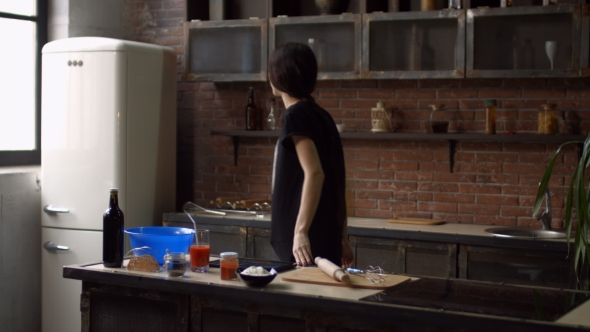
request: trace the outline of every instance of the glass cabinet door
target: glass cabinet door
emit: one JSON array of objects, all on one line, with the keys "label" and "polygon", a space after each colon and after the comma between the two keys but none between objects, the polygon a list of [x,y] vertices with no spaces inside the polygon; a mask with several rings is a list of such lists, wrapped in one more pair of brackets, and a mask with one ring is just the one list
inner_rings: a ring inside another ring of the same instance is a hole
[{"label": "glass cabinet door", "polygon": [[270,23],[269,40],[269,53],[277,47],[288,42],[296,42],[308,44],[314,52],[318,61],[318,80],[335,79],[353,79],[360,78],[361,56],[361,14],[343,14],[341,15],[311,16],[303,17],[281,17],[269,19]]},{"label": "glass cabinet door", "polygon": [[582,6],[562,4],[554,6],[547,6],[469,9],[467,13],[467,77],[558,77],[579,76],[583,67],[587,67],[588,59],[582,59],[582,38],[587,48],[588,42],[588,35],[582,36],[582,19],[581,12]]},{"label": "glass cabinet door", "polygon": [[247,19],[245,20],[210,21],[194,21],[185,23],[185,79],[195,81],[267,81],[267,40],[268,24],[266,19]]},{"label": "glass cabinet door", "polygon": [[423,78],[463,78],[465,63],[465,10],[447,10],[443,11],[384,13],[363,14],[363,78],[398,78],[402,79]]}]

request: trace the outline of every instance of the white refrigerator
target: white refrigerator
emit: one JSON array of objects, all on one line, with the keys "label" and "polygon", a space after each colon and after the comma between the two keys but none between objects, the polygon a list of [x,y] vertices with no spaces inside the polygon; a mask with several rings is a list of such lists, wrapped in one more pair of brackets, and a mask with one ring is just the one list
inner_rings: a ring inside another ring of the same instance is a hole
[{"label": "white refrigerator", "polygon": [[176,55],[172,49],[155,45],[98,37],[80,37],[54,41],[44,45],[42,53],[42,145],[41,186],[42,220],[42,328],[44,332],[81,331],[80,302],[81,282],[63,278],[63,265],[102,261],[102,216],[109,204],[109,188],[119,188],[119,205],[125,216],[125,228],[162,224],[162,213],[175,210],[176,152]]}]

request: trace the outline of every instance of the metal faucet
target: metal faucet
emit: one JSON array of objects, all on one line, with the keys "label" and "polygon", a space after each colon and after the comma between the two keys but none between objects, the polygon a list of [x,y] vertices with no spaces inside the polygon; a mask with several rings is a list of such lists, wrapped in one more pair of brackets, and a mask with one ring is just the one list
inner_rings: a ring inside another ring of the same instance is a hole
[{"label": "metal faucet", "polygon": [[542,222],[542,228],[545,230],[551,230],[551,222],[552,218],[551,213],[551,204],[549,188],[548,187],[546,188],[545,197],[546,207],[544,212],[541,213],[537,218],[537,220]]}]

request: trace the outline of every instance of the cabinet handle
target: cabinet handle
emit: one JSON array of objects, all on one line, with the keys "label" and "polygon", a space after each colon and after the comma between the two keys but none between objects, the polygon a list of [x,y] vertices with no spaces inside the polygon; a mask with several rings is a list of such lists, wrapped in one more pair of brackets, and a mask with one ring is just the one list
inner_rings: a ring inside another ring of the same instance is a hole
[{"label": "cabinet handle", "polygon": [[49,251],[53,251],[57,250],[62,251],[68,251],[69,249],[69,247],[61,245],[55,245],[52,241],[48,241],[43,244],[43,248]]},{"label": "cabinet handle", "polygon": [[69,209],[65,208],[54,207],[54,206],[50,204],[43,207],[43,211],[50,214],[53,213],[69,213]]}]

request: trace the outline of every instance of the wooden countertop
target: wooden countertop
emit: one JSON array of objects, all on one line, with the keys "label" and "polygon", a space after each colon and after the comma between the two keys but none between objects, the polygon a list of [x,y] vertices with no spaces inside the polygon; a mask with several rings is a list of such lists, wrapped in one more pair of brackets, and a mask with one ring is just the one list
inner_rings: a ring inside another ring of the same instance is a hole
[{"label": "wooden countertop", "polygon": [[[419,240],[450,243],[450,242],[479,245],[487,245],[507,247],[524,247],[534,249],[539,249],[567,251],[567,239],[524,239],[496,237],[485,232],[487,228],[502,227],[498,225],[488,225],[453,223],[447,223],[440,225],[417,225],[388,223],[386,219],[352,217],[348,217],[349,235],[379,237],[412,240]],[[196,223],[214,224],[245,227],[270,228],[270,214],[266,214],[262,217],[234,214],[229,214],[225,216],[220,216],[204,213],[195,216]],[[165,213],[164,218],[164,224],[171,222],[184,224],[192,229],[192,223],[185,213]],[[569,246],[573,249],[573,238]]]},{"label": "wooden countertop", "polygon": [[[281,293],[296,294],[305,296],[322,297],[344,300],[357,300],[363,297],[377,293],[379,290],[342,287],[332,287],[321,285],[284,281],[280,278],[296,270],[281,272],[272,282],[263,288],[251,288],[247,286],[240,280],[220,280],[220,268],[210,268],[208,273],[194,273],[188,270],[183,277],[168,277],[165,271],[155,273],[136,271],[131,271],[121,268],[107,268],[99,263],[90,265],[80,266],[74,265],[66,268],[80,269],[86,271],[98,272],[102,273],[124,275],[136,277],[140,276],[146,278],[165,280],[176,283],[203,285],[211,285],[253,289],[253,290],[277,292]],[[187,253],[187,262],[190,260]]]},{"label": "wooden countertop", "polygon": [[[281,277],[297,270],[283,272],[268,285],[262,288],[249,288],[240,280],[230,281],[220,280],[220,269],[211,267],[208,273],[200,274],[187,271],[183,277],[168,277],[165,272],[154,273],[134,271],[129,271],[123,268],[106,268],[100,263],[72,265],[64,267],[64,278],[145,289],[152,289],[174,293],[189,294],[197,294],[211,296],[234,296],[250,298],[268,298],[272,301],[277,300],[284,301],[288,298],[290,303],[309,303],[310,299],[316,303],[325,303],[334,306],[353,307],[371,311],[376,310],[380,312],[389,308],[398,314],[409,315],[418,319],[428,319],[429,315],[440,315],[439,311],[428,308],[388,304],[373,303],[358,300],[367,296],[381,292],[377,290],[320,285],[284,281]],[[590,329],[590,318],[587,314],[590,309],[590,300],[552,323],[532,321],[505,317],[489,316],[489,322],[501,326],[517,324],[529,330],[541,328],[571,328]],[[445,310],[444,314],[456,318],[445,318],[459,321],[463,318],[487,319],[485,315],[476,315]]]}]

